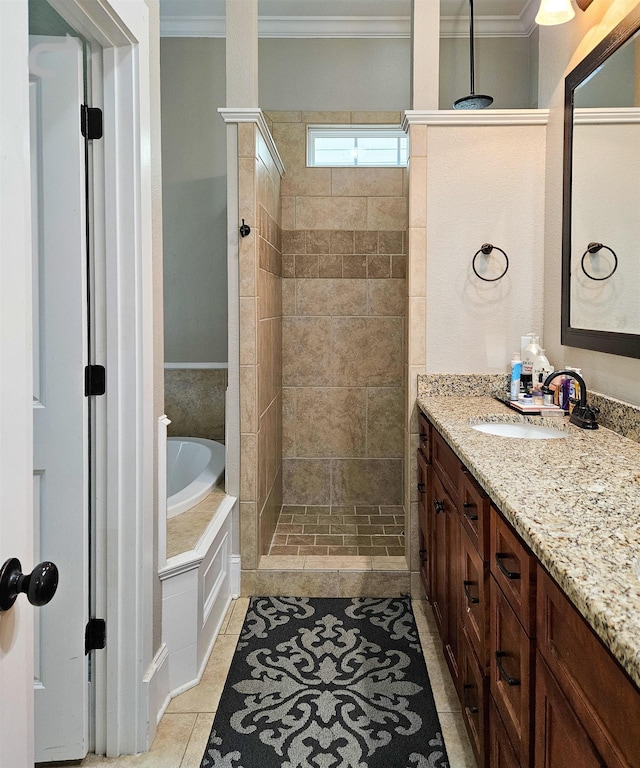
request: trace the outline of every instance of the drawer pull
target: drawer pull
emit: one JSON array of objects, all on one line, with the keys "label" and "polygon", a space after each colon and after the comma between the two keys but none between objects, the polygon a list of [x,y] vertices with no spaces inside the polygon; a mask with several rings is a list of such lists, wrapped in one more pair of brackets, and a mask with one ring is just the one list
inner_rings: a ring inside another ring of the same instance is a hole
[{"label": "drawer pull", "polygon": [[509,686],[516,686],[520,685],[521,681],[519,678],[509,676],[505,671],[501,663],[501,659],[507,656],[507,652],[501,651],[496,651],[495,654],[496,663],[498,668],[500,678],[504,680]]},{"label": "drawer pull", "polygon": [[466,502],[462,504],[463,510],[466,517],[471,521],[478,521],[478,514],[473,514],[467,511],[468,509],[472,509],[476,508],[476,504]]},{"label": "drawer pull", "polygon": [[419,552],[420,558],[423,563],[428,561],[428,557],[426,555],[427,550],[425,549],[420,549]]},{"label": "drawer pull", "polygon": [[479,712],[479,708],[469,703],[466,695],[466,691],[475,688],[476,686],[472,684],[463,684],[463,704],[465,708],[470,714],[474,715]]},{"label": "drawer pull", "polygon": [[417,485],[417,489],[420,494],[421,494],[425,493],[426,489],[426,487],[424,483],[419,482]]},{"label": "drawer pull", "polygon": [[439,514],[445,512],[445,508],[444,504],[441,500],[435,499],[434,498],[434,502],[433,502],[436,514]]},{"label": "drawer pull", "polygon": [[469,580],[464,580],[463,585],[464,591],[468,601],[472,604],[478,604],[480,601],[479,597],[474,597],[469,593],[468,588],[469,586],[473,586],[474,582]]},{"label": "drawer pull", "polygon": [[423,443],[427,442],[428,437],[426,433],[422,432],[419,435],[420,442]]},{"label": "drawer pull", "polygon": [[502,560],[509,558],[511,556],[507,553],[495,553],[495,559],[496,563],[500,571],[510,580],[516,580],[521,578],[521,574],[517,572],[510,571],[503,565]]}]

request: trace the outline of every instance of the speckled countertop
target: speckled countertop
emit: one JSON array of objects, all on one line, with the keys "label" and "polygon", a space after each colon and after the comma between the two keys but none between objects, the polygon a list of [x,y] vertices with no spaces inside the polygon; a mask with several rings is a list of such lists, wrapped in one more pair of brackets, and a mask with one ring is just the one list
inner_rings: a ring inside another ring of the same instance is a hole
[{"label": "speckled countertop", "polygon": [[[417,403],[488,494],[636,683],[640,687],[640,444],[607,429],[583,430],[569,424],[567,418],[524,417],[489,396],[445,396],[420,394]],[[485,434],[471,428],[473,422],[502,420],[540,423],[567,431],[562,440],[529,440]]]}]

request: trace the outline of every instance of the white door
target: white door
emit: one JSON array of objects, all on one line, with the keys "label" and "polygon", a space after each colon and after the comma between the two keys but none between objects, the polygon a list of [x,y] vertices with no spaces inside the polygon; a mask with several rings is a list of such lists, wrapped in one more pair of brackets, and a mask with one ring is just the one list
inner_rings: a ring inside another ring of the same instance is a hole
[{"label": "white door", "polygon": [[52,560],[59,568],[59,586],[53,601],[35,612],[34,684],[35,688],[35,761],[69,760],[84,757],[88,750],[88,657],[85,653],[85,629],[88,618],[89,543],[88,538],[88,400],[84,394],[84,369],[87,362],[87,288],[84,141],[80,129],[80,109],[83,99],[83,52],[80,40],[69,37],[30,37],[30,106],[31,126],[33,295],[34,561]]}]

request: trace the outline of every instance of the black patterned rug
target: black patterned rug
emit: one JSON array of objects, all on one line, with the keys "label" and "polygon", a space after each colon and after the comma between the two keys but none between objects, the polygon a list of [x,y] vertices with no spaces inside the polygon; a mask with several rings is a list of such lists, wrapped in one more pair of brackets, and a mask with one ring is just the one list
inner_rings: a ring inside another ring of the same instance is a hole
[{"label": "black patterned rug", "polygon": [[200,768],[449,768],[448,760],[409,598],[331,598],[255,597],[251,600]]}]

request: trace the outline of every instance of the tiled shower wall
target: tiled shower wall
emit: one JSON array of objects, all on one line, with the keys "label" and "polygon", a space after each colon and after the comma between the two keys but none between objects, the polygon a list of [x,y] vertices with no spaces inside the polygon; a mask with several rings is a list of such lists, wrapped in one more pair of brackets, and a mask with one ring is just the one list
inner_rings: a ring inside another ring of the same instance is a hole
[{"label": "tiled shower wall", "polygon": [[227,385],[227,369],[170,368],[164,371],[165,412],[171,421],[167,431],[170,436],[186,436],[204,438],[225,442],[225,397]]},{"label": "tiled shower wall", "polygon": [[238,124],[239,214],[251,227],[251,234],[240,239],[239,259],[241,332],[240,336],[241,432],[241,475],[240,479],[241,549],[244,569],[256,569],[259,556],[268,550],[282,503],[282,375],[281,352],[282,346],[281,231],[280,174],[256,122]]},{"label": "tiled shower wall", "polygon": [[407,225],[406,170],[398,168],[306,168],[306,125],[322,123],[359,123],[400,124],[400,113],[328,113],[283,112],[267,114],[273,122],[273,135],[287,171],[282,179],[283,237],[282,273],[283,497],[285,505],[401,505],[403,501],[404,410],[405,404],[404,367]]}]

